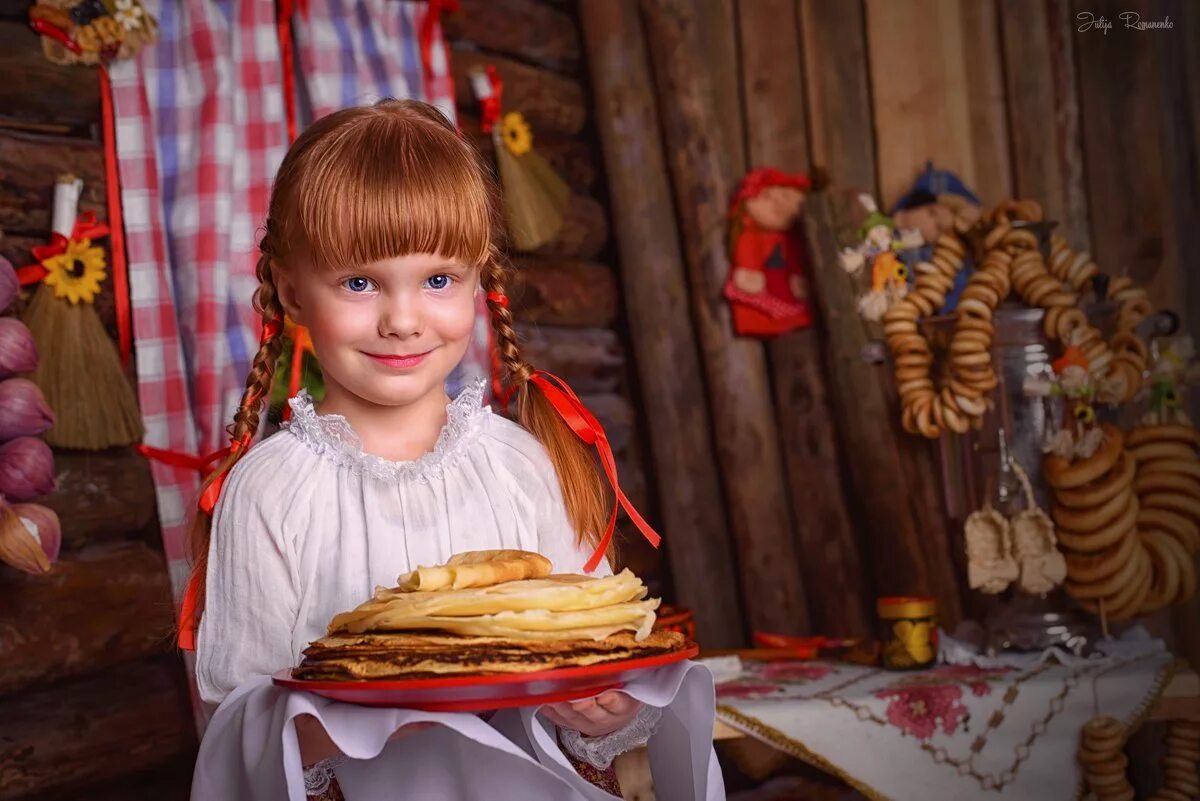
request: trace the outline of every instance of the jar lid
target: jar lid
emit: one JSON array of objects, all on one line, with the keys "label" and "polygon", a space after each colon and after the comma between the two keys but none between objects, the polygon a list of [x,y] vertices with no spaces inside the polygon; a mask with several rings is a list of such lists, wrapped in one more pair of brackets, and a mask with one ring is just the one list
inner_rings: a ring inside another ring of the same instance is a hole
[{"label": "jar lid", "polygon": [[877,614],[881,619],[915,618],[933,617],[936,613],[936,600],[930,597],[914,596],[894,596],[877,598]]}]

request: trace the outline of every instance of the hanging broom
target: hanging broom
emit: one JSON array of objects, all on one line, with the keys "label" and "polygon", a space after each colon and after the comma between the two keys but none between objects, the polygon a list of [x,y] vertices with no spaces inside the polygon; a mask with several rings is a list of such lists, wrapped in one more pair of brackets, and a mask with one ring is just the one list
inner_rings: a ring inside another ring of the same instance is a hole
[{"label": "hanging broom", "polygon": [[491,133],[503,192],[506,221],[511,242],[518,251],[532,251],[554,239],[561,229],[571,193],[567,184],[547,162],[533,148],[533,133],[520,112],[510,111],[501,115],[502,84],[494,67],[488,64],[486,71],[472,72],[472,87],[483,108],[481,126],[484,133]]},{"label": "hanging broom", "polygon": [[43,438],[51,445],[62,448],[96,450],[136,443],[143,437],[142,420],[133,389],[122,368],[118,353],[92,304],[106,275],[104,250],[91,241],[107,234],[107,226],[95,223],[92,215],[76,216],[82,181],[68,175],[60,177],[55,189],[52,243],[34,250],[42,276],[22,319],[33,334],[41,358],[32,378],[41,389],[57,420]]}]

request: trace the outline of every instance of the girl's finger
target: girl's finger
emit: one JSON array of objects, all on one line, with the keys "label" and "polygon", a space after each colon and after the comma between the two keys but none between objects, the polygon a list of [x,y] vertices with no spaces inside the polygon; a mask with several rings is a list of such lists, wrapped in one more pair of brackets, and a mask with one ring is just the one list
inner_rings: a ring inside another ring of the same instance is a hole
[{"label": "girl's finger", "polygon": [[613,691],[609,691],[602,694],[595,699],[597,705],[613,714],[623,714],[635,708],[639,703],[624,693]]}]

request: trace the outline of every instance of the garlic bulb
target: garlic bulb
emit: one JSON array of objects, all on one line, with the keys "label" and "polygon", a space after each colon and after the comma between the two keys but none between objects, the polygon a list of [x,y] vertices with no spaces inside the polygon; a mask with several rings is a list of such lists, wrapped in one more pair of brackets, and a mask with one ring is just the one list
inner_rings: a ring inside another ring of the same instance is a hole
[{"label": "garlic bulb", "polygon": [[18,517],[28,532],[37,540],[46,556],[51,563],[58,561],[61,545],[61,525],[57,514],[50,508],[37,504],[19,504],[12,505],[11,509]]},{"label": "garlic bulb", "polygon": [[22,436],[36,436],[48,430],[54,424],[54,416],[49,408],[39,387],[28,379],[15,377],[0,381],[0,441],[6,441]]},{"label": "garlic bulb", "polygon": [[22,571],[34,574],[43,574],[51,568],[50,560],[37,540],[30,532],[22,520],[15,511],[0,500],[0,560]]},{"label": "garlic bulb", "polygon": [[52,451],[46,443],[34,437],[25,436],[0,444],[0,494],[17,501],[29,501],[51,493],[56,488]]},{"label": "garlic bulb", "polygon": [[13,303],[18,293],[20,287],[18,277],[10,262],[0,255],[0,313],[6,311]]},{"label": "garlic bulb", "polygon": [[0,318],[0,379],[19,373],[32,372],[38,365],[38,356],[34,339],[30,330],[18,320],[11,318]]}]

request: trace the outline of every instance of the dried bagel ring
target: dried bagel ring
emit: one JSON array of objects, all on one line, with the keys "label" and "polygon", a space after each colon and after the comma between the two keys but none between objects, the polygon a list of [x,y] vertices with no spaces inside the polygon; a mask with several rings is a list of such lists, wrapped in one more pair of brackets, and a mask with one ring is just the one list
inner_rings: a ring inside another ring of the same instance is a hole
[{"label": "dried bagel ring", "polygon": [[[1079,582],[1069,578],[1064,584],[1067,591],[1072,597],[1081,600],[1112,597],[1134,580],[1142,568],[1140,560],[1135,555],[1118,567],[1114,573],[1094,582]],[[1137,539],[1135,534],[1132,538]]]},{"label": "dried bagel ring", "polygon": [[1055,488],[1076,488],[1084,485],[1107,473],[1120,457],[1123,447],[1124,437],[1120,430],[1109,424],[1103,424],[1104,441],[1101,447],[1092,456],[1072,464],[1062,457],[1055,455],[1046,459],[1044,468],[1048,482]]},{"label": "dried bagel ring", "polygon": [[1162,509],[1178,512],[1194,520],[1200,520],[1200,498],[1187,496],[1166,492],[1152,492],[1140,498],[1141,505],[1149,509]]},{"label": "dried bagel ring", "polygon": [[1153,508],[1140,508],[1137,520],[1137,524],[1140,530],[1158,530],[1171,536],[1190,552],[1200,549],[1200,528],[1196,523],[1185,516],[1169,510]]},{"label": "dried bagel ring", "polygon": [[1066,489],[1057,491],[1055,497],[1059,504],[1072,508],[1090,508],[1108,501],[1133,483],[1138,466],[1135,458],[1127,451],[1122,451],[1117,463],[1111,471],[1094,482],[1076,489]]},{"label": "dried bagel ring", "polygon": [[1110,576],[1129,560],[1137,541],[1136,536],[1121,537],[1115,544],[1101,551],[1090,554],[1066,553],[1065,557],[1067,564],[1068,575],[1072,580],[1082,583],[1094,582]]},{"label": "dried bagel ring", "polygon": [[1200,431],[1190,425],[1174,424],[1164,424],[1166,425],[1143,426],[1133,429],[1129,434],[1127,439],[1129,447],[1134,447],[1153,442],[1177,442],[1185,444],[1190,444],[1195,448],[1200,448]]},{"label": "dried bagel ring", "polygon": [[1152,588],[1141,609],[1143,614],[1156,611],[1173,603],[1179,591],[1181,567],[1175,551],[1171,546],[1176,542],[1167,535],[1154,531],[1141,534],[1141,540],[1152,563]]},{"label": "dried bagel ring", "polygon": [[1055,533],[1061,544],[1068,548],[1083,553],[1095,553],[1111,546],[1119,539],[1135,529],[1138,507],[1137,499],[1131,499],[1121,516],[1104,527],[1091,532],[1079,533],[1060,529]]},{"label": "dried bagel ring", "polygon": [[1109,500],[1091,507],[1077,508],[1055,505],[1052,511],[1052,516],[1057,526],[1075,533],[1083,533],[1100,529],[1120,516],[1133,498],[1132,490],[1128,488],[1112,496]]},{"label": "dried bagel ring", "polygon": [[1200,498],[1200,481],[1185,475],[1174,473],[1156,473],[1140,474],[1134,482],[1135,491],[1140,495],[1158,491],[1179,492],[1194,498]]}]

